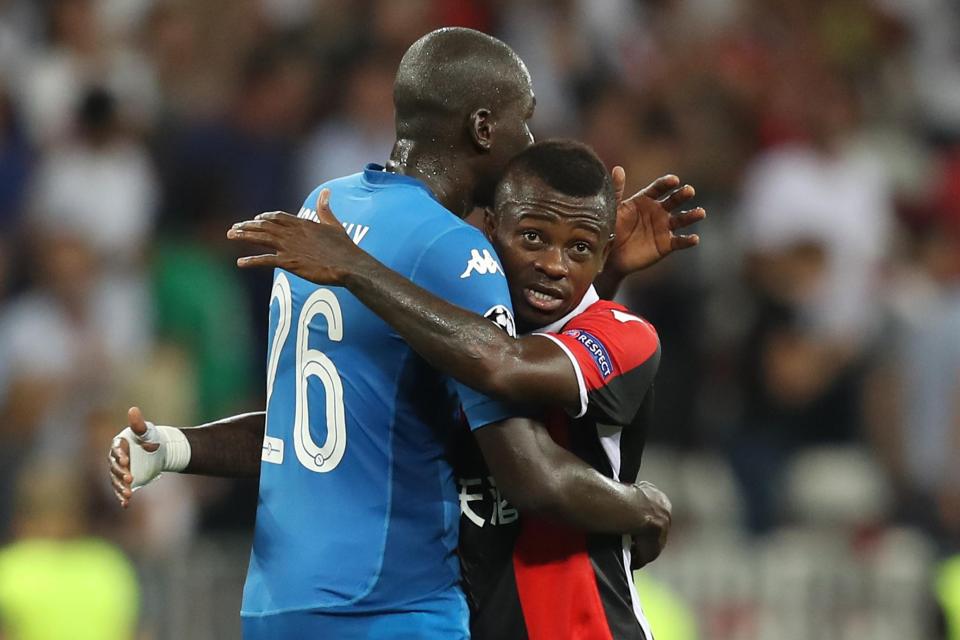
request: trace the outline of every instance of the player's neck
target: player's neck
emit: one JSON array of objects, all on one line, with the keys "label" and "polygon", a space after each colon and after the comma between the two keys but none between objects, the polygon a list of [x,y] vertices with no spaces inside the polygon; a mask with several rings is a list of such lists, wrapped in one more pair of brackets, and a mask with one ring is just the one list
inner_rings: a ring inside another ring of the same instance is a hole
[{"label": "player's neck", "polygon": [[465,217],[473,208],[472,193],[472,181],[466,173],[457,171],[458,163],[452,160],[449,151],[442,153],[410,139],[401,139],[396,142],[386,166],[388,171],[414,178],[422,181],[443,206],[460,217]]}]

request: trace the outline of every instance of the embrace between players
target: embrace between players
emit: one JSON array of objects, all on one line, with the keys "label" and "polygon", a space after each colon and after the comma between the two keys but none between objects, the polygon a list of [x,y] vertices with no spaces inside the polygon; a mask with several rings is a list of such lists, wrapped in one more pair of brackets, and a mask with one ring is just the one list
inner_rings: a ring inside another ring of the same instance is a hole
[{"label": "embrace between players", "polygon": [[[610,174],[589,148],[571,141],[533,144],[527,124],[535,104],[527,68],[506,44],[476,31],[454,28],[431,32],[412,45],[399,65],[395,86],[397,140],[386,168],[369,164],[363,172],[326,183],[311,193],[297,217],[276,211],[233,226],[227,237],[268,247],[273,253],[239,259],[240,267],[274,267],[267,377],[267,409],[188,429],[152,425],[134,408],[111,449],[111,482],[122,505],[163,470],[223,476],[260,476],[257,518],[241,613],[246,640],[269,638],[616,638],[653,640],[632,582],[631,568],[654,560],[664,546],[672,515],[666,495],[637,477],[650,416],[660,348],[653,326],[610,299],[623,277],[699,240],[673,232],[704,217],[703,209],[672,214],[694,191],[669,175],[623,201],[624,173],[619,167]],[[461,220],[477,206],[487,207],[482,232]]]}]

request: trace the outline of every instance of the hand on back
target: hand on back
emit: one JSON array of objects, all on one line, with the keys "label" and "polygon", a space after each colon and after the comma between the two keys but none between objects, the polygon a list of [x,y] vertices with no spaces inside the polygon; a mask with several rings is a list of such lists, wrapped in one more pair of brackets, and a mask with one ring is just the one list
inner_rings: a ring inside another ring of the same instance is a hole
[{"label": "hand on back", "polygon": [[344,276],[365,253],[357,248],[329,207],[330,189],[323,189],[319,194],[316,206],[317,220],[302,218],[283,212],[273,212],[258,214],[254,219],[237,223],[226,232],[228,239],[250,242],[272,249],[275,253],[242,257],[237,260],[237,265],[242,268],[257,267],[280,268],[317,284],[340,284]]}]

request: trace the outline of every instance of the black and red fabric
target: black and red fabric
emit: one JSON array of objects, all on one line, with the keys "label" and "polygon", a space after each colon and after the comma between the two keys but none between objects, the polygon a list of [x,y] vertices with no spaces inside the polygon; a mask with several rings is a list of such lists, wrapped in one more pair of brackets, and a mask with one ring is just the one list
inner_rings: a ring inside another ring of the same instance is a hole
[{"label": "black and red fabric", "polygon": [[[587,534],[544,520],[518,515],[499,493],[475,446],[459,450],[456,467],[460,476],[461,554],[464,580],[471,603],[473,637],[477,640],[549,639],[602,640],[653,640],[633,585],[628,536]],[[553,439],[610,478],[632,482],[638,473],[652,411],[653,381],[659,363],[660,346],[654,326],[617,303],[598,300],[591,290],[592,298],[587,298],[568,316],[542,333],[563,348],[577,372],[582,404],[576,417],[559,410],[549,410],[543,418]]]}]

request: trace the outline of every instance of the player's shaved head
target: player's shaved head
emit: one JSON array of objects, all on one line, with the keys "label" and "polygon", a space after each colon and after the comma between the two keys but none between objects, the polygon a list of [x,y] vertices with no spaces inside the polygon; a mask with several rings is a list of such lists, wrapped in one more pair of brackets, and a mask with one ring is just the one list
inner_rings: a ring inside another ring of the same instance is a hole
[{"label": "player's shaved head", "polygon": [[530,101],[532,96],[530,76],[523,62],[509,46],[492,36],[468,28],[452,27],[433,31],[418,39],[405,53],[398,68],[394,88],[398,138],[421,139],[446,134],[455,134],[464,125],[464,117],[483,107],[494,109]]},{"label": "player's shaved head", "polygon": [[464,216],[476,206],[492,205],[494,189],[510,159],[534,142],[527,123],[533,114],[535,102],[529,74],[521,59],[506,44],[486,34],[466,28],[444,28],[429,33],[418,40],[407,50],[399,66],[394,87],[397,138],[386,168],[421,179],[448,209]]}]

